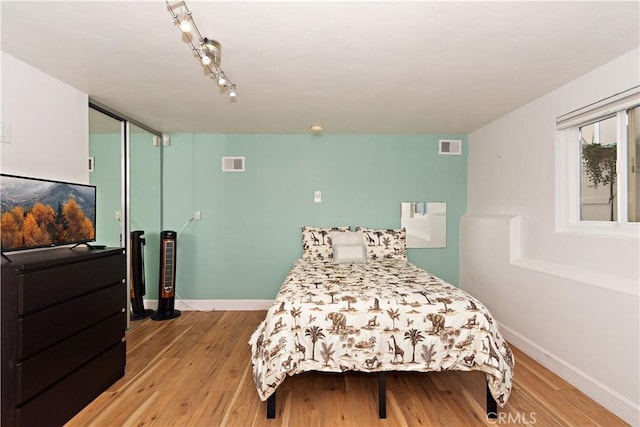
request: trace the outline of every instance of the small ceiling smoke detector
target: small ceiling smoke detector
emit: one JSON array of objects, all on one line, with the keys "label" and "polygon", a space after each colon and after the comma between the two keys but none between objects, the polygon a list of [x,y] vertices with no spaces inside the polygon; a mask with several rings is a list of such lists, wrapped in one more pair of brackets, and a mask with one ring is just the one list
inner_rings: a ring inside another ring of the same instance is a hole
[{"label": "small ceiling smoke detector", "polygon": [[311,133],[318,134],[319,134],[323,131],[323,127],[320,125],[312,125],[310,128]]}]

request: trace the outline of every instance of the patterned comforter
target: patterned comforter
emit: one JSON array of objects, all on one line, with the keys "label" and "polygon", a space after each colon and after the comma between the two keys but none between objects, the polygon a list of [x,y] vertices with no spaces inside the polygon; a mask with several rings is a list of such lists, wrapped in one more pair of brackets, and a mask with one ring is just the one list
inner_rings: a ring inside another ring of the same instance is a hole
[{"label": "patterned comforter", "polygon": [[321,261],[297,260],[291,269],[264,320],[250,338],[254,379],[260,398],[265,401],[288,376],[311,370],[335,372],[351,370],[371,372],[384,371],[405,371],[478,370],[486,373],[490,392],[501,407],[507,402],[512,386],[514,358],[489,311],[474,297],[404,260],[384,260],[358,264],[337,264]]}]

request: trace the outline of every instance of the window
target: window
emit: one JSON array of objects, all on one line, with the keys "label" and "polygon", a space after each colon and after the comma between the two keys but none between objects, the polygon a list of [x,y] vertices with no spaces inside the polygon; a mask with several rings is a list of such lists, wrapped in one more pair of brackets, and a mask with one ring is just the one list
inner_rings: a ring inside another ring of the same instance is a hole
[{"label": "window", "polygon": [[640,216],[640,179],[638,154],[640,150],[640,86],[629,90],[558,118],[557,122],[558,136],[556,143],[556,223],[558,231],[570,231],[617,235],[638,235]]}]

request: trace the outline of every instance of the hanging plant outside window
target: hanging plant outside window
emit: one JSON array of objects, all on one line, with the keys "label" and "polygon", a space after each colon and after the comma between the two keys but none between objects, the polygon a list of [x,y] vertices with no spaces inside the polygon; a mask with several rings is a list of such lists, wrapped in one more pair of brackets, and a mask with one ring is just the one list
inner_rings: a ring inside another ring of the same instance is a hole
[{"label": "hanging plant outside window", "polygon": [[597,190],[600,185],[609,187],[610,220],[614,221],[614,206],[613,202],[615,197],[616,168],[617,150],[615,144],[588,143],[582,138],[582,163],[587,177]]}]

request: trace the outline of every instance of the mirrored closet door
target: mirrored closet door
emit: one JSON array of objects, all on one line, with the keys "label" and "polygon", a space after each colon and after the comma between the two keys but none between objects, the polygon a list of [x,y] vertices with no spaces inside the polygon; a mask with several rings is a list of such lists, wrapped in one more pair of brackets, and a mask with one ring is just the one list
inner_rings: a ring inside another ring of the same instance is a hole
[{"label": "mirrored closet door", "polygon": [[[145,299],[155,299],[158,293],[159,261],[159,246],[162,218],[161,200],[162,184],[161,174],[162,154],[161,134],[141,124],[123,116],[99,104],[90,102],[89,121],[90,183],[97,186],[97,211],[96,242],[112,247],[124,247],[127,253],[127,270],[131,273],[131,245],[130,236],[133,231],[143,232]],[[132,279],[128,274],[127,290]]]},{"label": "mirrored closet door", "polygon": [[129,123],[128,127],[129,133],[129,204],[129,235],[133,232],[143,232],[144,266],[146,286],[146,298],[157,297],[159,274],[161,219],[161,139],[152,133],[136,125]]},{"label": "mirrored closet door", "polygon": [[90,163],[89,182],[97,187],[96,243],[113,247],[120,247],[124,246],[122,238],[124,234],[124,225],[123,220],[124,206],[123,179],[124,175],[123,162],[124,134],[124,122],[94,109],[89,109],[89,149]]}]

